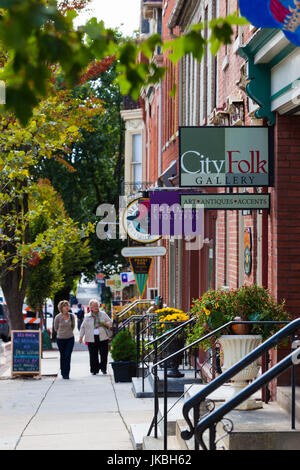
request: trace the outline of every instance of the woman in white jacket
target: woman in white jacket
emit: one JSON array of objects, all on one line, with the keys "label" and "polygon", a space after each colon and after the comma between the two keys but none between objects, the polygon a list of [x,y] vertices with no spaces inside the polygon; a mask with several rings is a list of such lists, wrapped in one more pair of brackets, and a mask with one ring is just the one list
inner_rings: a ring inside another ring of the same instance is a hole
[{"label": "woman in white jacket", "polygon": [[[108,344],[109,340],[108,330],[112,328],[112,322],[108,315],[103,311],[99,311],[99,302],[95,299],[91,299],[89,305],[90,313],[85,317],[80,329],[80,337],[79,339],[80,345],[83,341],[83,337],[88,344],[90,363],[90,372],[94,375],[98,374],[101,369],[103,375],[107,373]],[[100,363],[99,360],[99,353],[100,355]]]}]

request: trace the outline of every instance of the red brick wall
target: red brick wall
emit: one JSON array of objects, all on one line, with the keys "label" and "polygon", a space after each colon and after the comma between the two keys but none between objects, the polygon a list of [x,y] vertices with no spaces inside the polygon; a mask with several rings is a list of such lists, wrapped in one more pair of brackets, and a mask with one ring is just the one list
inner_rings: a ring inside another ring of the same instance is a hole
[{"label": "red brick wall", "polygon": [[277,115],[277,122],[275,128],[275,187],[271,190],[272,208],[270,219],[271,230],[273,237],[269,244],[269,269],[270,277],[269,284],[273,293],[278,299],[285,298],[290,312],[296,316],[300,316],[300,214],[299,210],[300,204],[300,116],[283,116]]}]

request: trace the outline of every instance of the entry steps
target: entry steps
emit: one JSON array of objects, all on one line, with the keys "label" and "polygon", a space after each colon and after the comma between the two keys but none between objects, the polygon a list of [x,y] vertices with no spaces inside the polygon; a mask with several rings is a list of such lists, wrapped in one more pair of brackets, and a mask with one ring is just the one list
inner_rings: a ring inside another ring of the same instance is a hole
[{"label": "entry steps", "polygon": [[[184,377],[178,378],[168,378],[168,397],[178,397],[184,394],[186,385],[195,384],[201,384],[201,378],[195,378],[195,374],[194,369],[179,369],[180,372],[184,374]],[[140,373],[140,377],[136,377],[132,378],[132,390],[136,398],[145,398],[154,397],[154,377],[152,373],[147,371],[152,369],[150,364],[149,369],[144,369],[144,383],[143,385],[142,372]],[[163,397],[163,381],[164,371],[159,369],[158,374],[158,395]]]},{"label": "entry steps", "polygon": [[[278,387],[279,401],[263,404],[263,408],[246,411],[234,410],[226,415],[233,423],[233,431],[220,440],[217,445],[217,450],[300,450],[300,399],[300,387],[297,388],[296,399],[298,406],[296,410],[296,430],[291,430],[291,415],[288,408],[290,400],[289,391],[291,387]],[[190,389],[186,386],[185,398],[181,398],[175,407],[168,413],[168,450],[194,450],[194,436],[190,441],[186,441],[181,438],[181,432],[187,429],[187,424],[182,415],[182,408],[185,401],[199,391],[199,387],[204,387],[204,385],[193,385]],[[159,424],[158,439],[153,437],[154,431],[152,430],[151,436],[146,436],[151,423],[131,426],[132,442],[135,449],[152,450],[163,450],[163,419]],[[228,386],[225,385],[208,397],[215,401],[216,407],[222,405],[228,395]],[[217,426],[217,440],[224,434],[224,430],[220,422]],[[163,416],[163,400],[159,399],[160,408],[158,420]],[[171,408],[176,399],[173,397],[168,399],[168,409]],[[204,435],[204,442],[208,442],[208,431]],[[261,399],[258,393],[257,399]]]}]

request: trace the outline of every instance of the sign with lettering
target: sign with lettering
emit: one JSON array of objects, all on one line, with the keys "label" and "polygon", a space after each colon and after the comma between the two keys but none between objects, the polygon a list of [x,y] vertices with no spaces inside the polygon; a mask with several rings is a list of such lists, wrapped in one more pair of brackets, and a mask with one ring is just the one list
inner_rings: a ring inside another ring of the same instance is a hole
[{"label": "sign with lettering", "polygon": [[271,128],[259,126],[241,127],[183,127],[179,127],[180,163],[180,187],[238,187],[269,186],[273,185],[272,134]]},{"label": "sign with lettering", "polygon": [[150,198],[140,198],[131,202],[127,207],[124,213],[123,218],[123,226],[129,237],[137,242],[145,244],[152,243],[162,238],[158,235],[152,235],[150,228]]},{"label": "sign with lettering", "polygon": [[181,206],[184,207],[190,205],[195,208],[199,204],[203,205],[204,209],[219,210],[255,210],[270,209],[270,194],[237,193],[229,194],[219,194],[212,194],[186,195],[181,195]]},{"label": "sign with lettering", "polygon": [[137,287],[141,298],[143,297],[144,293],[147,283],[153,259],[152,257],[136,257],[132,258],[132,256],[129,260],[131,267],[135,277]]},{"label": "sign with lettering", "polygon": [[11,335],[12,340],[11,345],[12,350],[11,357],[11,375],[40,375],[41,367],[41,334],[40,330],[12,330]]}]

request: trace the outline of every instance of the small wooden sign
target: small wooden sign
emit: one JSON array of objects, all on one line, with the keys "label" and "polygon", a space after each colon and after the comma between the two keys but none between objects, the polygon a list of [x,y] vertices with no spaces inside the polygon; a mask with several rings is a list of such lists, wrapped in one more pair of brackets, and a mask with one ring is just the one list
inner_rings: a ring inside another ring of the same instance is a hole
[{"label": "small wooden sign", "polygon": [[41,339],[41,330],[13,330],[11,333],[11,371],[11,375],[40,375],[41,371],[41,348],[42,344]]}]

